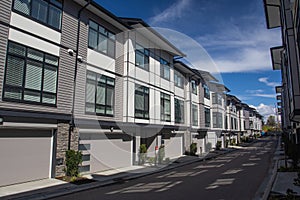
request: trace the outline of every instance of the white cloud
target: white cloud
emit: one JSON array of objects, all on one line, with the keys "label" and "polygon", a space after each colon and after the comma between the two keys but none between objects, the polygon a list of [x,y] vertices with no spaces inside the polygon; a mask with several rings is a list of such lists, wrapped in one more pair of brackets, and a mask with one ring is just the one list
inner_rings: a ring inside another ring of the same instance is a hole
[{"label": "white cloud", "polygon": [[276,96],[276,94],[255,94],[252,96],[260,97],[271,98],[275,98]]},{"label": "white cloud", "polygon": [[183,13],[186,13],[187,8],[188,9],[191,2],[191,0],[178,0],[177,2],[173,4],[169,7],[157,15],[151,18],[150,20],[150,24],[152,25],[156,25],[162,22],[164,22],[176,19],[182,17]]},{"label": "white cloud", "polygon": [[266,77],[261,77],[263,78],[259,78],[258,81],[264,83],[268,86],[273,87],[278,86],[281,84],[277,82],[269,82],[268,79],[270,78]]},{"label": "white cloud", "polygon": [[260,114],[263,116],[264,116],[264,121],[268,121],[267,120],[270,115],[276,116],[275,110],[274,106],[270,105],[266,105],[262,103],[257,106],[250,105],[250,107],[251,107],[255,108],[258,112]]}]

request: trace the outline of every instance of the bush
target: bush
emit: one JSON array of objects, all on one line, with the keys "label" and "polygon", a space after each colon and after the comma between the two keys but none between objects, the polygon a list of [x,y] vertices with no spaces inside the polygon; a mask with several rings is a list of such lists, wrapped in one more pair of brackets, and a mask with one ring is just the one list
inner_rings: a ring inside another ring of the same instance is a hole
[{"label": "bush", "polygon": [[190,146],[190,155],[195,156],[197,151],[197,143],[192,143]]},{"label": "bush", "polygon": [[79,175],[79,166],[82,162],[82,153],[78,151],[71,150],[67,150],[69,151],[66,151],[66,170],[65,168],[66,174],[67,176],[76,177],[80,176]]},{"label": "bush", "polygon": [[221,141],[217,141],[216,146],[216,150],[220,150],[221,148],[222,142]]},{"label": "bush", "polygon": [[158,154],[158,163],[161,164],[162,163],[165,156],[165,147],[166,146],[162,145],[159,147]]},{"label": "bush", "polygon": [[145,163],[147,156],[147,149],[146,144],[141,144],[139,150],[139,165],[143,165]]}]

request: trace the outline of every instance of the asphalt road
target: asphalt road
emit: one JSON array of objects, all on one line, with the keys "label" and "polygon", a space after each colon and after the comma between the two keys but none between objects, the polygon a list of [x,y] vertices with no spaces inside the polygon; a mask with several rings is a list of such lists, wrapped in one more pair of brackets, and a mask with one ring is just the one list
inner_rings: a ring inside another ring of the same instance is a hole
[{"label": "asphalt road", "polygon": [[193,199],[216,200],[235,200],[260,199],[270,176],[270,169],[272,168],[273,156],[277,142],[276,137],[262,138],[257,142],[248,147],[243,148],[228,154],[220,156],[214,159],[195,163],[164,172],[159,173],[133,180],[113,185],[98,188],[84,191],[61,197],[54,199],[99,199],[103,200],[112,199],[118,200],[123,199],[130,200],[134,199],[147,200],[167,199],[171,200],[176,199]]}]

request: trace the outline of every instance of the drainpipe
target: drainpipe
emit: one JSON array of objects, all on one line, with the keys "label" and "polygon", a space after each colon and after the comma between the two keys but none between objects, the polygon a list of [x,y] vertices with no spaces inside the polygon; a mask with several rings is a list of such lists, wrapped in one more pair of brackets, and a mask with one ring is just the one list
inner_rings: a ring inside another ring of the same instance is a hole
[{"label": "drainpipe", "polygon": [[79,48],[79,40],[81,16],[82,11],[90,4],[92,0],[88,0],[86,4],[78,11],[77,18],[78,23],[77,26],[77,33],[76,50],[75,67],[74,73],[73,86],[73,90],[72,105],[71,116],[71,120],[69,129],[68,142],[68,150],[70,150],[71,146],[71,134],[75,127],[74,116],[75,98],[76,82],[78,66]]}]

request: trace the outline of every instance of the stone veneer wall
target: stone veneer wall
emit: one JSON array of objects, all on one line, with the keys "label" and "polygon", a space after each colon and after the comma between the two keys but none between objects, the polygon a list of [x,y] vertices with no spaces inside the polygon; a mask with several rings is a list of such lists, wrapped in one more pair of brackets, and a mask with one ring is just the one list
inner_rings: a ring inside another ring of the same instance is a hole
[{"label": "stone veneer wall", "polygon": [[[65,175],[64,168],[65,170],[65,153],[68,149],[69,129],[70,126],[69,123],[58,123],[57,135],[56,138],[57,138],[56,145],[56,159],[63,159],[63,163],[60,165],[56,165],[55,170],[55,175],[56,177]],[[74,128],[73,132],[71,134],[71,140],[70,149],[75,150],[77,151],[78,149],[79,130],[78,128]]]}]

